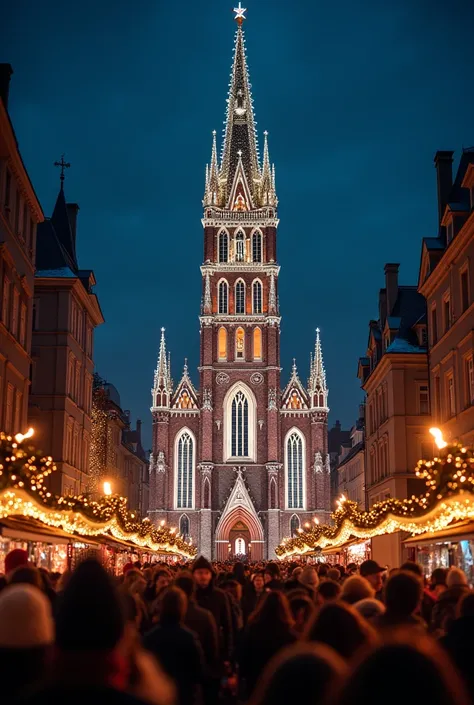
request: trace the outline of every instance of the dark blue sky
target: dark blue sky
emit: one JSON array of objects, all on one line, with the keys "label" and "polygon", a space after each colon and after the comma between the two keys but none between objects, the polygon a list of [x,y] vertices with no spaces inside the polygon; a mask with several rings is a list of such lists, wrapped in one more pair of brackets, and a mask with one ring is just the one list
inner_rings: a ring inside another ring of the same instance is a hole
[{"label": "dark blue sky", "polygon": [[[247,49],[259,133],[269,129],[271,157],[275,163],[280,210],[279,243],[283,386],[295,355],[301,376],[306,380],[316,325],[321,327],[330,394],[331,420],[339,418],[348,426],[354,421],[362,395],[356,375],[358,357],[365,352],[369,319],[377,316],[377,297],[385,261],[401,262],[401,283],[416,284],[422,236],[436,235],[435,173],[432,160],[436,149],[457,149],[474,144],[474,113],[472,35],[474,8],[471,0],[380,0],[321,2],[310,0],[248,0]],[[84,0],[76,4],[62,0],[18,0],[3,11],[0,33],[0,60],[13,64],[10,110],[23,157],[46,214],[51,214],[60,180],[52,164],[64,151],[72,166],[67,175],[66,197],[79,203],[78,246],[80,266],[95,269],[99,299],[107,322],[95,333],[97,371],[120,389],[122,405],[144,420],[147,444],[150,438],[150,393],[161,325],[166,326],[175,382],[180,378],[184,356],[193,370],[198,364],[200,283],[202,252],[201,206],[205,164],[210,156],[212,128],[221,132],[233,45],[232,1]]]}]

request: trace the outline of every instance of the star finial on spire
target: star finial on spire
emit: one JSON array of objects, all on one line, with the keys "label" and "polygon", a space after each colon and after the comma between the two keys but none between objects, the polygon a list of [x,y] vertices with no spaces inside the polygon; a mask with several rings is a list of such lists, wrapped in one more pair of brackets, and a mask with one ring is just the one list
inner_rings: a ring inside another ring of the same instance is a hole
[{"label": "star finial on spire", "polygon": [[65,176],[64,171],[65,173],[65,169],[70,168],[71,165],[68,161],[67,163],[64,159],[65,155],[64,152],[61,156],[61,160],[59,161],[55,161],[54,164],[55,167],[60,167],[61,171],[60,173],[61,189],[63,189],[64,182]]},{"label": "star finial on spire", "polygon": [[247,12],[247,8],[243,8],[241,4],[240,0],[239,1],[238,7],[233,8],[233,12],[236,14],[235,19],[239,26],[241,26],[246,18],[245,15],[246,10]]},{"label": "star finial on spire", "polygon": [[239,149],[237,152],[238,157],[241,158],[242,156],[242,150]]}]

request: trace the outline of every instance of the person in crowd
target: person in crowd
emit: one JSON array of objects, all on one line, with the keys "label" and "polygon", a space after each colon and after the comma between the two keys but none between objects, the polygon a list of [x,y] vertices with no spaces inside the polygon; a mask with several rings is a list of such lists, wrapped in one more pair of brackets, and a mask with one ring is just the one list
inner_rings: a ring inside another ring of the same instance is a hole
[{"label": "person in crowd", "polygon": [[357,574],[357,564],[353,562],[350,562],[346,567],[346,573],[348,577]]},{"label": "person in crowd", "polygon": [[208,610],[202,608],[197,605],[194,595],[194,581],[191,573],[183,571],[177,577],[174,583],[176,587],[182,590],[187,598],[187,609],[184,618],[184,625],[196,634],[200,642],[203,653],[205,667],[209,677],[216,677],[218,654],[218,639],[216,623],[212,613]]},{"label": "person in crowd", "polygon": [[340,597],[342,601],[346,602],[348,604],[352,605],[362,600],[375,597],[375,591],[367,579],[359,575],[354,575],[349,577],[344,581]]},{"label": "person in crowd", "polygon": [[4,563],[5,567],[5,577],[8,579],[11,573],[16,569],[20,567],[28,566],[29,562],[28,555],[27,551],[22,549],[12,549],[5,557]]},{"label": "person in crowd", "polygon": [[260,602],[266,594],[266,589],[264,575],[264,570],[257,570],[254,575],[243,594],[242,599],[242,608],[244,624],[246,624],[250,615],[257,607]]},{"label": "person in crowd", "polygon": [[213,616],[217,627],[219,642],[219,655],[222,662],[229,660],[231,656],[233,647],[232,620],[230,602],[224,591],[214,585],[214,574],[212,566],[208,560],[201,556],[194,563],[192,569],[193,578],[195,583],[195,596],[196,602],[201,608],[209,610]]},{"label": "person in crowd", "polygon": [[420,607],[420,615],[427,625],[431,623],[432,612],[436,599],[431,593],[428,587],[426,587],[423,572],[421,566],[417,563],[413,561],[407,561],[400,566],[400,570],[411,572],[419,579],[422,586],[422,597]]},{"label": "person in crowd", "polygon": [[327,578],[335,582],[340,582],[341,575],[340,572],[337,567],[330,567],[327,573]]},{"label": "person in crowd", "polygon": [[393,572],[387,580],[384,593],[386,609],[385,613],[374,619],[373,624],[380,630],[392,630],[396,628],[415,628],[419,631],[425,631],[426,626],[419,614],[423,590],[422,584],[418,577],[412,572],[399,570]]},{"label": "person in crowd", "polygon": [[450,624],[447,633],[440,640],[441,644],[450,656],[453,662],[463,677],[471,698],[474,703],[474,680],[473,657],[473,648],[472,644],[474,631],[474,591],[468,591],[461,597],[456,609],[456,617]]},{"label": "person in crowd", "polygon": [[268,592],[255,611],[250,617],[242,637],[238,659],[240,666],[240,673],[245,682],[245,687],[248,697],[252,693],[258,680],[266,665],[278,651],[296,640],[293,630],[294,625],[288,601],[285,595],[280,590]]},{"label": "person in crowd", "polygon": [[338,599],[340,595],[341,591],[341,587],[339,583],[328,579],[323,579],[320,583],[317,589],[316,594],[316,605],[321,606],[324,604]]},{"label": "person in crowd", "polygon": [[376,561],[369,559],[360,564],[359,574],[367,580],[375,591],[375,597],[382,601],[383,575],[385,571],[385,568],[381,567]]},{"label": "person in crowd", "polygon": [[155,655],[164,670],[174,682],[178,693],[179,705],[194,705],[201,702],[201,689],[204,679],[204,661],[201,647],[196,636],[183,625],[187,608],[187,598],[183,591],[175,586],[166,589],[162,595],[159,622],[144,638],[144,647]]},{"label": "person in crowd", "polygon": [[59,705],[65,703],[69,705],[80,705],[99,702],[103,704],[132,705],[145,701],[152,705],[174,705],[174,688],[155,663],[153,658],[144,652],[135,639],[130,640],[130,632],[126,630],[125,607],[114,581],[97,561],[88,559],[80,563],[69,579],[57,609],[54,659],[50,671],[44,683],[27,701],[28,705]]},{"label": "person in crowd", "polygon": [[436,636],[443,636],[449,629],[451,623],[455,618],[457,605],[460,600],[469,590],[466,574],[460,569],[454,566],[449,569],[446,578],[446,589],[439,596],[433,607],[430,627],[430,631]]},{"label": "person in crowd", "polygon": [[250,705],[287,705],[294,702],[299,703],[311,702],[311,705],[320,705],[331,702],[330,694],[336,689],[337,683],[344,679],[346,672],[346,666],[344,662],[333,650],[322,644],[299,643],[284,649],[273,658],[267,666],[250,702]]},{"label": "person in crowd", "polygon": [[285,583],[284,588],[287,593],[292,590],[300,588],[302,584],[299,579],[304,569],[300,566],[296,566],[291,572],[289,579],[287,579]]},{"label": "person in crowd", "polygon": [[223,581],[221,586],[224,591],[228,595],[231,609],[232,627],[234,638],[234,648],[235,648],[238,637],[243,627],[243,613],[241,605],[242,595],[242,585],[235,580],[229,578]]},{"label": "person in crowd", "polygon": [[318,566],[318,576],[320,580],[320,581],[326,579],[330,566],[326,563],[320,563]]},{"label": "person in crowd", "polygon": [[378,705],[382,702],[389,703],[403,703],[403,705],[419,705],[424,702],[433,705],[470,705],[459,676],[449,660],[433,640],[423,636],[415,640],[400,640],[378,646],[355,663],[347,678],[342,684],[339,694],[331,701],[331,705]]},{"label": "person in crowd", "polygon": [[245,567],[243,563],[237,560],[233,567],[233,579],[237,581],[241,585],[243,591],[246,587],[248,582],[246,578],[245,571]]},{"label": "person in crowd", "polygon": [[294,623],[293,630],[294,634],[298,637],[302,635],[306,628],[308,622],[313,616],[315,612],[315,606],[314,602],[309,596],[296,594],[290,597],[291,593],[287,595]]},{"label": "person in crowd", "polygon": [[266,588],[269,590],[284,590],[284,585],[281,579],[280,573],[280,569],[277,563],[272,561],[266,564],[264,571],[264,577]]},{"label": "person in crowd", "polygon": [[40,685],[43,679],[48,675],[51,664],[54,641],[54,625],[50,601],[36,585],[24,584],[11,584],[0,593],[0,654],[1,698],[4,703],[12,702],[14,698],[27,695],[29,690]]},{"label": "person in crowd", "polygon": [[351,659],[355,653],[363,647],[373,644],[376,640],[375,632],[362,616],[352,607],[341,602],[332,602],[323,606],[308,625],[304,635],[306,641],[323,643],[335,650],[343,659]]},{"label": "person in crowd", "polygon": [[429,590],[435,601],[439,598],[442,593],[447,589],[446,581],[448,572],[448,570],[444,568],[437,568],[432,571],[429,583]]},{"label": "person in crowd", "polygon": [[316,570],[313,566],[306,566],[302,571],[298,577],[300,583],[308,592],[312,600],[315,601],[316,595],[316,591],[319,584],[319,579],[318,574]]},{"label": "person in crowd", "polygon": [[43,587],[44,584],[40,573],[38,569],[31,565],[22,565],[8,573],[8,576],[7,580],[9,584],[27,584],[32,585],[44,592]]},{"label": "person in crowd", "polygon": [[366,598],[356,602],[353,606],[357,612],[371,624],[374,620],[379,617],[385,613],[385,605],[379,600],[372,598]]}]

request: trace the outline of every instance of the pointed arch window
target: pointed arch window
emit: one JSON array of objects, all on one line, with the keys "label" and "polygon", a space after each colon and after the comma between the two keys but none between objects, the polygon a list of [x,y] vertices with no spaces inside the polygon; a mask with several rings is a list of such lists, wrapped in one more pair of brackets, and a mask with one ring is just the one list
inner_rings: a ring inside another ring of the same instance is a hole
[{"label": "pointed arch window", "polygon": [[243,231],[238,231],[235,237],[235,258],[237,262],[244,262],[245,256],[245,237]]},{"label": "pointed arch window", "polygon": [[286,469],[287,491],[287,507],[290,509],[304,509],[304,465],[303,442],[301,434],[295,430],[288,436],[286,444]]},{"label": "pointed arch window", "polygon": [[245,359],[245,332],[243,328],[239,327],[236,331],[235,344],[235,355],[236,359]]},{"label": "pointed arch window", "polygon": [[236,282],[235,291],[235,314],[245,314],[245,286],[244,281],[240,280]]},{"label": "pointed arch window", "polygon": [[252,291],[253,289],[253,314],[262,314],[262,286],[261,281],[257,280],[253,282]]},{"label": "pointed arch window", "polygon": [[259,231],[255,231],[252,237],[252,256],[253,262],[262,262],[262,235]]},{"label": "pointed arch window", "polygon": [[227,332],[225,328],[221,327],[218,333],[218,360],[227,360]]},{"label": "pointed arch window", "polygon": [[176,453],[176,507],[185,509],[193,507],[194,466],[194,442],[193,438],[188,431],[183,431],[179,437],[177,442]]},{"label": "pointed arch window", "polygon": [[260,328],[255,328],[253,335],[253,356],[254,360],[262,360],[262,332]]},{"label": "pointed arch window", "polygon": [[210,483],[208,478],[204,478],[203,497],[203,508],[206,509],[210,509]]},{"label": "pointed arch window", "polygon": [[190,524],[189,517],[185,514],[183,514],[180,519],[179,524],[179,532],[186,542],[190,537]]},{"label": "pointed arch window", "polygon": [[218,246],[218,254],[220,263],[228,263],[229,246],[229,242],[228,235],[226,231],[222,231],[219,235]]},{"label": "pointed arch window", "polygon": [[276,481],[273,477],[270,482],[270,509],[276,509],[277,491]]},{"label": "pointed arch window", "polygon": [[300,521],[298,516],[294,514],[291,518],[290,521],[290,533],[291,537],[294,537],[298,535],[298,530],[300,527]]},{"label": "pointed arch window", "polygon": [[238,391],[233,399],[231,413],[232,413],[231,442],[231,452],[233,457],[248,457],[249,453],[249,405],[248,400],[242,391]]},{"label": "pointed arch window", "polygon": [[218,296],[219,302],[219,314],[228,314],[228,285],[226,281],[221,281],[219,284]]}]

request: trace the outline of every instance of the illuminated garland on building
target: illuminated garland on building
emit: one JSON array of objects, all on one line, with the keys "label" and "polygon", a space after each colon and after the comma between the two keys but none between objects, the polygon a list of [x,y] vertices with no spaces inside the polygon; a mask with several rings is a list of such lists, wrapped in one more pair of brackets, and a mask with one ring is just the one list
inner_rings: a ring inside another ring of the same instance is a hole
[{"label": "illuminated garland on building", "polygon": [[91,440],[90,449],[89,468],[88,491],[92,493],[98,493],[100,490],[100,482],[106,474],[108,416],[105,404],[105,390],[97,385],[94,379],[95,383],[92,394],[91,423]]},{"label": "illuminated garland on building", "polygon": [[161,525],[157,528],[147,519],[142,521],[127,509],[127,500],[116,495],[104,496],[95,501],[83,495],[66,497],[55,495],[48,490],[44,482],[57,467],[50,456],[41,456],[28,441],[28,435],[17,434],[14,438],[0,432],[0,518],[15,516],[22,516],[36,519],[49,526],[59,528],[69,533],[75,533],[83,537],[93,537],[108,536],[134,544],[139,548],[155,552],[177,554],[187,558],[192,558],[197,550],[176,533],[176,529]]},{"label": "illuminated garland on building", "polygon": [[333,525],[305,525],[294,538],[286,539],[277,547],[276,552],[280,559],[287,558],[292,555],[313,553],[318,549],[334,549],[341,548],[349,541],[355,539],[366,540],[379,535],[403,531],[415,534],[444,530],[451,522],[474,518],[474,450],[458,443],[454,443],[441,449],[432,461],[419,460],[415,472],[416,477],[425,481],[426,489],[425,493],[402,500],[391,498],[375,504],[369,511],[362,511],[356,503],[342,497],[338,502],[338,508],[332,515]]}]

